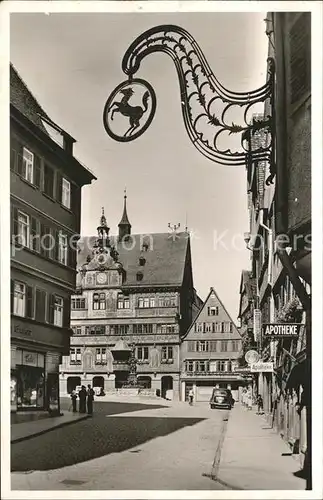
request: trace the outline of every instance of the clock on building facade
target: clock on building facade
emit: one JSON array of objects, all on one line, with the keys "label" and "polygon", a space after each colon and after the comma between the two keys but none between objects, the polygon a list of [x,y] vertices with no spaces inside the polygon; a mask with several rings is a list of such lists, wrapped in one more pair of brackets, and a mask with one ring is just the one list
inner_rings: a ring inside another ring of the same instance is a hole
[{"label": "clock on building facade", "polygon": [[107,277],[106,273],[101,272],[97,274],[96,277],[97,284],[100,284],[101,285],[106,283],[107,281]]}]

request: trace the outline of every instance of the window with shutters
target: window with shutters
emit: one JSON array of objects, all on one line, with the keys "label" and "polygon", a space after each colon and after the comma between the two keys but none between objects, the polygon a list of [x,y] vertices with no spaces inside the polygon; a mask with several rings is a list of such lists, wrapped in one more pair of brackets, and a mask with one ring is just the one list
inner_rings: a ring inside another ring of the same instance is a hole
[{"label": "window with shutters", "polygon": [[67,179],[63,178],[62,179],[62,192],[61,197],[62,203],[66,208],[70,209],[71,207],[71,185],[69,181]]},{"label": "window with shutters", "polygon": [[54,198],[54,171],[48,164],[44,164],[44,193],[49,196],[49,197]]},{"label": "window with shutters", "polygon": [[46,304],[47,296],[46,291],[38,289],[36,289],[36,295],[35,314],[35,318],[36,320],[41,322],[45,322],[46,318]]},{"label": "window with shutters", "polygon": [[68,248],[68,240],[67,235],[63,234],[60,230],[59,232],[58,237],[58,261],[63,264],[67,266]]},{"label": "window with shutters", "polygon": [[56,296],[55,295],[54,310],[54,325],[62,327],[63,325],[63,318],[64,302],[62,297]]},{"label": "window with shutters", "polygon": [[26,313],[26,285],[23,283],[15,281],[14,284],[14,288],[13,309],[13,314],[20,316],[25,317]]},{"label": "window with shutters", "polygon": [[23,212],[18,210],[18,239],[19,237],[18,243],[26,247],[29,247],[30,241],[30,219],[29,215],[28,215]]},{"label": "window with shutters", "polygon": [[34,161],[34,157],[33,153],[26,148],[24,146],[23,151],[23,175],[24,177],[28,182],[33,183],[33,173]]}]

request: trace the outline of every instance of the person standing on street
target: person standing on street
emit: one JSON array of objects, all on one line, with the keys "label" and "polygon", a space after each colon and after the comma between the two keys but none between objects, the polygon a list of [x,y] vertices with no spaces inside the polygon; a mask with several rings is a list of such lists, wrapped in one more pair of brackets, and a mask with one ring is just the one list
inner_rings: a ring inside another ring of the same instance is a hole
[{"label": "person standing on street", "polygon": [[262,416],[263,412],[263,400],[260,394],[257,395],[257,401],[256,399],[257,404],[257,408],[258,408],[257,414],[261,414]]},{"label": "person standing on street", "polygon": [[189,405],[193,405],[194,393],[193,389],[191,388],[189,392]]},{"label": "person standing on street", "polygon": [[91,385],[88,385],[87,398],[87,413],[90,415],[94,414],[93,413],[93,407],[94,395],[94,391],[91,387]]},{"label": "person standing on street", "polygon": [[87,394],[86,389],[84,385],[82,385],[81,389],[79,392],[79,413],[86,413],[86,398]]},{"label": "person standing on street", "polygon": [[75,390],[73,388],[71,395],[72,405],[72,409],[73,413],[76,413],[77,409],[76,410],[76,405],[77,395]]}]

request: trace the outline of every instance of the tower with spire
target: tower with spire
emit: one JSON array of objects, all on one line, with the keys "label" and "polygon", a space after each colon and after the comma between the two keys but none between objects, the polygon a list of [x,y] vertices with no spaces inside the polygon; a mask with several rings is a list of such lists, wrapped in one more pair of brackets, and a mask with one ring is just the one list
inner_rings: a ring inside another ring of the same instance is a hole
[{"label": "tower with spire", "polygon": [[122,217],[120,223],[118,224],[119,232],[119,241],[120,241],[126,236],[130,235],[131,233],[131,225],[128,218],[127,211],[126,201],[127,199],[126,188],[124,191],[124,208]]}]

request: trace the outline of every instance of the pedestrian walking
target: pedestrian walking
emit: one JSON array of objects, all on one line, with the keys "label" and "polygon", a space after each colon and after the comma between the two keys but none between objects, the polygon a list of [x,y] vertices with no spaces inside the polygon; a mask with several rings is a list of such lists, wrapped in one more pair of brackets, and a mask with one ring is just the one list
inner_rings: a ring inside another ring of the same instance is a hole
[{"label": "pedestrian walking", "polygon": [[256,401],[258,412],[257,410],[257,414],[263,414],[263,400],[260,394],[258,394],[257,397]]},{"label": "pedestrian walking", "polygon": [[194,393],[193,389],[191,388],[188,395],[189,401],[189,405],[193,405]]},{"label": "pedestrian walking", "polygon": [[76,404],[77,398],[77,394],[75,390],[73,389],[71,394],[72,408],[73,413],[75,413],[77,411]]},{"label": "pedestrian walking", "polygon": [[87,413],[90,415],[94,414],[93,413],[93,407],[94,395],[94,391],[91,387],[91,385],[88,385],[87,398]]},{"label": "pedestrian walking", "polygon": [[247,408],[248,410],[252,410],[252,391],[250,387],[247,392],[247,398],[246,396],[247,401],[246,402],[247,404]]},{"label": "pedestrian walking", "polygon": [[86,400],[87,394],[86,389],[84,385],[82,385],[81,389],[78,394],[79,396],[79,413],[86,413]]}]

